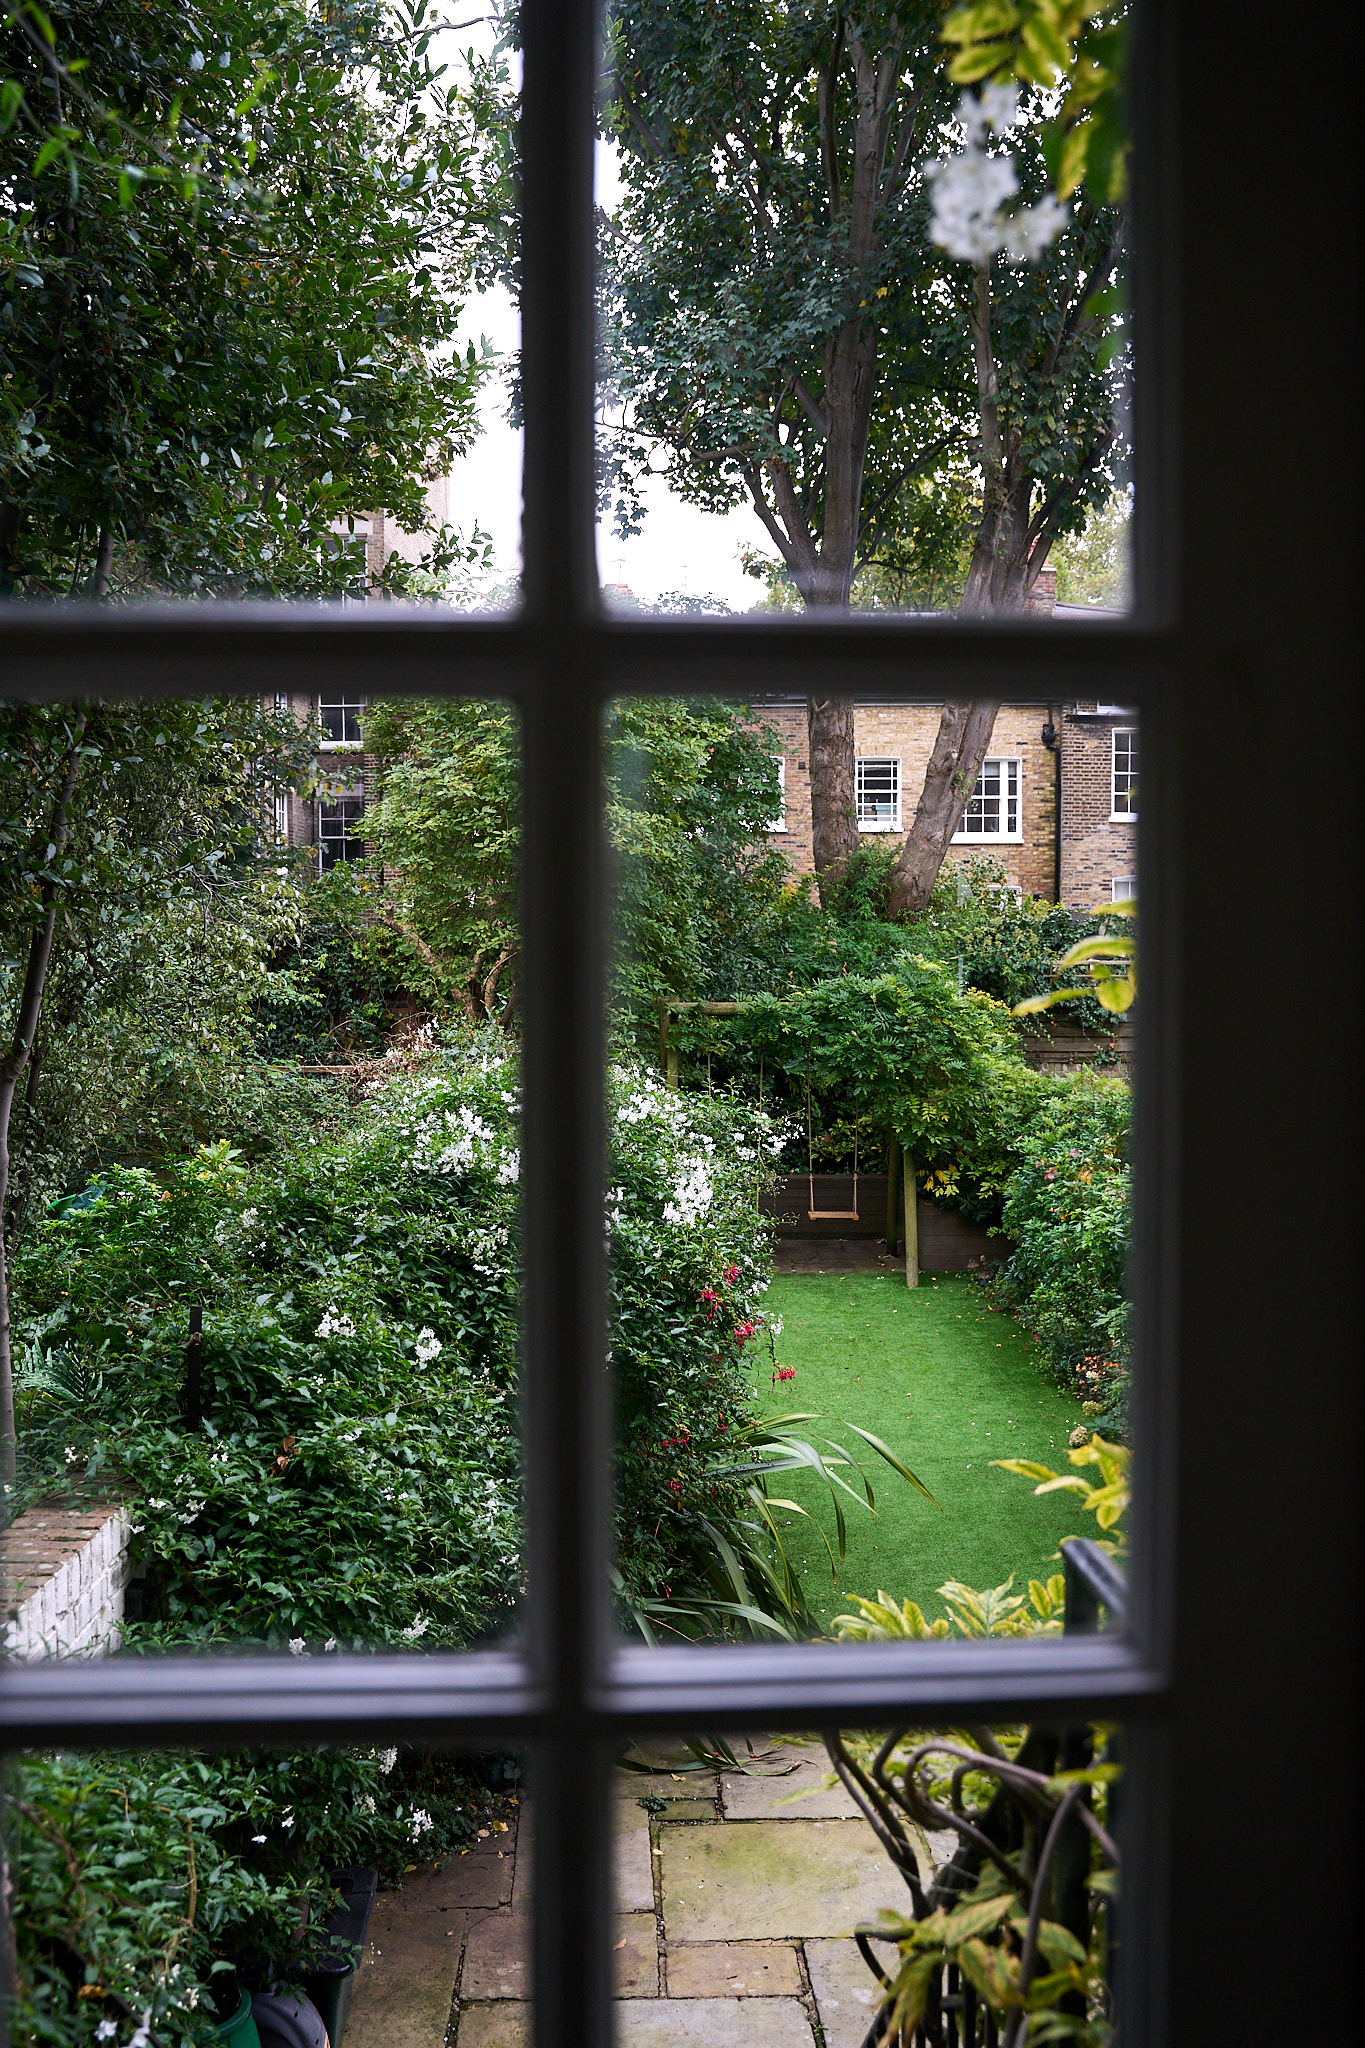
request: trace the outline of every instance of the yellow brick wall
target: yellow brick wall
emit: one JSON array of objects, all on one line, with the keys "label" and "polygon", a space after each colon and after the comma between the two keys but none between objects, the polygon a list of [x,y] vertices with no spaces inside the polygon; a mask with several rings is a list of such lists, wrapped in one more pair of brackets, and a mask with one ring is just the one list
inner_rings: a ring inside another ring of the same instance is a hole
[{"label": "yellow brick wall", "polygon": [[[1039,738],[1048,713],[1044,705],[1003,706],[996,721],[988,754],[1020,759],[1022,843],[985,839],[957,842],[949,849],[949,862],[985,855],[999,862],[1009,880],[1028,893],[1051,898],[1053,888],[1054,758]],[[941,706],[924,704],[868,704],[855,707],[855,750],[860,757],[895,757],[901,761],[901,815],[906,828],[913,819],[939,723]],[[760,715],[781,734],[785,761],[787,831],[772,836],[795,872],[808,874],[813,868],[805,703],[766,706]],[[906,834],[865,833],[867,841],[901,846]]]}]

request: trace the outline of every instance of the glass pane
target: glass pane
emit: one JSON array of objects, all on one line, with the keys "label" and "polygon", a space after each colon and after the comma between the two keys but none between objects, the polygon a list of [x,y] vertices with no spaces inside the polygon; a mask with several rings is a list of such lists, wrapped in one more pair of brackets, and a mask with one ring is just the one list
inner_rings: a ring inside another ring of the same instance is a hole
[{"label": "glass pane", "polygon": [[801,613],[808,609],[1069,619],[1126,610],[1132,497],[1125,132],[1119,94],[1128,24],[1086,19],[1042,41],[981,25],[972,9],[907,11],[884,0],[858,12],[706,0],[612,0],[606,11],[608,81],[599,124],[600,283],[604,314],[600,395],[600,559],[605,596],[615,610],[670,613]]},{"label": "glass pane", "polygon": [[9,197],[4,346],[5,431],[0,596],[23,600],[81,599],[114,604],[175,597],[395,598],[489,608],[512,601],[518,572],[519,450],[504,376],[518,346],[513,294],[515,82],[496,5],[472,22],[437,21],[416,0],[368,0],[343,8],[251,8],[210,0],[189,13],[117,0],[107,7],[58,10],[9,35],[0,178]]},{"label": "glass pane", "polygon": [[[725,2043],[806,2041],[812,2025],[829,2048],[860,2048],[886,1999],[902,1998],[906,2040],[920,2018],[925,2037],[977,2048],[1000,2041],[1020,1987],[1027,1985],[1062,2037],[1101,2041],[1112,2013],[1110,1959],[1119,1864],[1114,1832],[1121,1795],[1121,1736],[1109,1727],[1050,1731],[1017,1727],[988,1730],[893,1729],[818,1737],[693,1735],[632,1744],[617,1770],[618,1993],[625,2039],[701,2038]],[[1051,1834],[1067,1794],[1048,1781],[1062,1770],[1076,1773],[1067,1811]],[[1036,1896],[1042,1933],[1030,1952],[1026,1929]]]},{"label": "glass pane", "polygon": [[500,1635],[512,1623],[520,1582],[519,730],[503,704],[338,697],[329,704],[361,737],[337,741],[308,697],[70,708],[0,705],[0,1044],[18,1087],[0,1100],[10,1166],[4,1202],[12,1384],[3,1558],[9,1655],[24,1659],[194,1645],[267,1647],[318,1658],[368,1646],[459,1647]]},{"label": "glass pane", "polygon": [[[1113,718],[1087,701],[986,708],[976,736],[985,817],[1016,805],[1020,833],[986,849],[955,833],[952,789],[934,794],[929,767],[941,706],[885,700],[856,706],[841,769],[863,806],[893,762],[900,808],[893,830],[864,837],[844,866],[813,874],[813,813],[837,806],[831,750],[816,752],[812,707],[789,700],[618,700],[607,719],[608,824],[617,890],[609,1002],[610,1240],[617,1427],[617,1564],[621,1627],[647,1639],[779,1640],[840,1634],[838,1618],[885,1594],[931,1636],[1018,1635],[1061,1627],[1061,1549],[1077,1537],[1122,1546],[1122,1522],[1101,1526],[1099,1491],[1112,1481],[1126,1498],[1131,944],[1136,825],[1109,813]],[[1047,1491],[1047,1473],[1084,1483]],[[1069,955],[1104,934],[1098,955]]]},{"label": "glass pane", "polygon": [[[43,1753],[8,1760],[3,1801],[14,1981],[9,2015],[14,2041],[132,2044],[153,2040],[348,2043],[354,2048],[390,2041],[437,2048],[458,2018],[463,2041],[488,2040],[489,2001],[508,1996],[503,1962],[529,1923],[529,1875],[518,1856],[523,1768],[513,1754],[467,1755],[399,1746],[292,1751]],[[514,1996],[527,2001],[530,1985],[518,1980]]]}]

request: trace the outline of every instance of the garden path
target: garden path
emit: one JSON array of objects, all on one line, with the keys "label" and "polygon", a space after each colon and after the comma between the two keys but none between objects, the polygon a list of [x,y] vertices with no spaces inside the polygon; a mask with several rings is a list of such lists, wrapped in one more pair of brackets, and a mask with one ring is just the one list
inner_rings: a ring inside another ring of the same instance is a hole
[{"label": "garden path", "polygon": [[[904,1886],[843,1789],[819,1789],[827,1767],[820,1743],[786,1739],[764,1746],[744,1773],[699,1771],[681,1745],[652,1745],[648,1760],[666,1767],[650,1775],[618,1770],[615,1783],[618,2039],[630,2048],[859,2048],[871,2017],[876,1989],[849,1932],[905,1898]],[[532,1809],[527,1804],[517,1827],[436,1871],[411,1875],[402,1894],[383,1894],[374,1910],[344,2048],[529,2048],[529,1928]],[[924,1838],[917,1847],[926,1869],[949,1845]]]}]

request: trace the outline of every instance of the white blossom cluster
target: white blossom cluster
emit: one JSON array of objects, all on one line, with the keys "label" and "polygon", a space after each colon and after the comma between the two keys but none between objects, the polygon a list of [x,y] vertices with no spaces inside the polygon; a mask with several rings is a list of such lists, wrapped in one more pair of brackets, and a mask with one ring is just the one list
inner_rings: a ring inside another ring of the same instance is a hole
[{"label": "white blossom cluster", "polygon": [[316,1336],[324,1339],[336,1336],[354,1337],[357,1333],[355,1323],[348,1314],[338,1312],[333,1305],[329,1305],[317,1327]]},{"label": "white blossom cluster", "polygon": [[709,1211],[713,1199],[714,1189],[710,1160],[703,1155],[684,1162],[675,1182],[672,1200],[665,1203],[663,1210],[664,1221],[685,1228],[693,1227]]},{"label": "white blossom cluster", "polygon": [[429,1327],[423,1327],[418,1336],[415,1346],[415,1353],[418,1363],[424,1365],[430,1363],[441,1354],[443,1347],[441,1341]]},{"label": "white blossom cluster", "polygon": [[1036,204],[1005,212],[1004,205],[1018,190],[1018,174],[1013,156],[987,154],[987,130],[1000,137],[1013,127],[1018,117],[1018,96],[1015,87],[986,85],[979,96],[964,93],[957,115],[966,132],[967,146],[960,156],[925,164],[925,174],[934,192],[930,239],[954,258],[982,265],[1000,250],[1015,260],[1037,261],[1067,223],[1069,210],[1050,192]]}]

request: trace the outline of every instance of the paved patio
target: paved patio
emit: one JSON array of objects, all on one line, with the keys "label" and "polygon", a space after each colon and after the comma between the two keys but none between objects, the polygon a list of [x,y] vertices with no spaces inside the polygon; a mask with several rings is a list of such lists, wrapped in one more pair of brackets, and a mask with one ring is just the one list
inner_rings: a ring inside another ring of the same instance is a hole
[{"label": "paved patio", "polygon": [[[841,1789],[817,1790],[827,1770],[820,1744],[789,1741],[768,1745],[749,1773],[700,1773],[671,1768],[691,1759],[676,1745],[652,1746],[650,1760],[668,1766],[652,1776],[620,1771],[616,1788],[617,1973],[619,2037],[625,2048],[819,2048],[859,2048],[873,2010],[875,1986],[849,1934],[907,1896],[867,1824]],[[411,1875],[402,1893],[380,1895],[358,1980],[344,2048],[523,2048],[529,2041],[530,1811],[524,1807],[519,1826],[440,1869]],[[922,1837],[917,1847],[924,1871],[952,1845]]]}]

